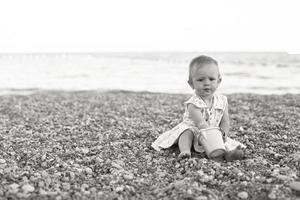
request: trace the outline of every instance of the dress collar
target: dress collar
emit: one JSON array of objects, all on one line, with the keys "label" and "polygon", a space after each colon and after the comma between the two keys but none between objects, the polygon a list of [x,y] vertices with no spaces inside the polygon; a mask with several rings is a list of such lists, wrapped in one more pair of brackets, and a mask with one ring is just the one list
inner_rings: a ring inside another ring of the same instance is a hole
[{"label": "dress collar", "polygon": [[[213,96],[212,101],[213,101],[212,103],[212,107],[210,108],[219,109],[223,109],[223,108],[222,104],[221,99],[218,94],[215,93]],[[199,105],[199,107],[204,108],[209,108],[202,98],[198,96],[195,94],[193,95],[197,98]]]}]

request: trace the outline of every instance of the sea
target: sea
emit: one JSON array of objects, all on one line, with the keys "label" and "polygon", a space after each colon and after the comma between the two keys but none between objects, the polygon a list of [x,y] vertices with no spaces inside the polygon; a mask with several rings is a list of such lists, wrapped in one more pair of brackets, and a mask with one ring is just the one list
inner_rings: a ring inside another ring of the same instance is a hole
[{"label": "sea", "polygon": [[150,92],[173,93],[189,93],[193,92],[187,83],[188,75],[188,65],[193,58],[200,55],[206,55],[215,58],[219,63],[222,79],[219,89],[220,93],[285,94],[287,93],[300,94],[300,54],[290,54],[283,52],[109,52],[95,53],[91,53],[4,53],[0,54],[0,95],[21,94],[29,94],[37,91],[46,90],[75,91],[84,91],[95,90],[99,91],[116,90],[143,91]]}]

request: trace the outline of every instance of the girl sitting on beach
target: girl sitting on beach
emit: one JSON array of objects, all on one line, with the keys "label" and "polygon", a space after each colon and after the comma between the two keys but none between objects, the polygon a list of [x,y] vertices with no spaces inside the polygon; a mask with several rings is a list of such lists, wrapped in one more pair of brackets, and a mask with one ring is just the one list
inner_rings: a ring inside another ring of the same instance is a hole
[{"label": "girl sitting on beach", "polygon": [[[226,96],[215,93],[221,81],[221,78],[217,61],[210,57],[206,56],[199,56],[192,60],[189,67],[189,78],[188,83],[194,91],[194,93],[190,99],[185,102],[185,112],[183,117],[183,121],[172,129],[164,133],[157,138],[152,145],[153,149],[159,150],[168,148],[177,142],[180,151],[179,158],[191,158],[191,149],[193,145],[195,151],[200,152],[204,151],[200,141],[202,136],[202,130],[212,127],[218,127],[223,134],[224,145],[226,150],[225,155],[225,159],[228,161],[242,159],[244,155],[242,148],[246,148],[244,145],[228,137],[229,127],[228,105]],[[223,158],[224,154],[215,159]]]}]

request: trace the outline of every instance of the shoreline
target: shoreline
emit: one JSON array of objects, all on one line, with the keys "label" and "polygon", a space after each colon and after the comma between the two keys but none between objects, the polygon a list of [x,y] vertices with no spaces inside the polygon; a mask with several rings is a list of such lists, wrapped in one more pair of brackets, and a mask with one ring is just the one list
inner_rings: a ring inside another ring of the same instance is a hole
[{"label": "shoreline", "polygon": [[[172,93],[166,92],[146,91],[127,90],[119,89],[106,89],[86,90],[70,90],[42,89],[38,89],[32,88],[34,89],[4,89],[0,90],[0,97],[3,96],[22,96],[40,94],[53,94],[74,93],[119,93],[117,92],[124,93],[130,93],[151,94],[156,94],[175,95],[189,95],[193,94],[191,92],[183,93]],[[274,96],[293,95],[300,95],[300,93],[288,93],[290,92],[284,93],[261,93],[241,92],[235,92],[233,93],[220,93],[227,96],[238,95],[248,95],[269,96]]]}]

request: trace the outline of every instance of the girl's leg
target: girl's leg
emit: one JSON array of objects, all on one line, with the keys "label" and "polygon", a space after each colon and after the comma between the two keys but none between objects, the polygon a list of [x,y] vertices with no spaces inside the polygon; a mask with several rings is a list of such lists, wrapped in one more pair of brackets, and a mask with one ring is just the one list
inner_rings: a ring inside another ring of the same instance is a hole
[{"label": "girl's leg", "polygon": [[180,136],[178,141],[178,145],[179,147],[180,153],[178,157],[181,158],[190,158],[191,156],[191,149],[193,142],[194,135],[192,131],[188,130],[185,130]]}]

